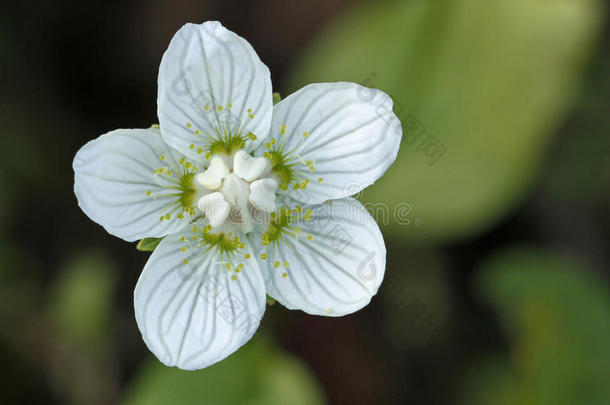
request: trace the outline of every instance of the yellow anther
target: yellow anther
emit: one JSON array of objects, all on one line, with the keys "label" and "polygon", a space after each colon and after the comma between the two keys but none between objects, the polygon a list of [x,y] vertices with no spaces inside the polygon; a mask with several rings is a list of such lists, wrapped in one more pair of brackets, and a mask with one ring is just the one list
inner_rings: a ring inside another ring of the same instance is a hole
[{"label": "yellow anther", "polygon": [[318,183],[322,183],[323,182],[323,178],[321,177],[320,177],[317,179]]},{"label": "yellow anther", "polygon": [[289,262],[288,261],[284,261],[283,265],[285,266],[283,267],[289,267]]},{"label": "yellow anther", "polygon": [[182,260],[183,265],[184,264],[188,264],[189,260],[185,258],[185,259]]},{"label": "yellow anther", "polygon": [[315,167],[314,166],[310,166],[309,168],[310,172],[314,172],[315,171]]},{"label": "yellow anther", "polygon": [[187,250],[187,247],[183,246],[182,248],[181,246],[181,251],[184,252],[188,251]]},{"label": "yellow anther", "polygon": [[249,134],[248,132],[248,135],[249,139],[254,140],[258,139],[257,138],[255,134],[254,136],[254,134],[250,132]]},{"label": "yellow anther", "polygon": [[192,163],[190,162],[186,162],[185,165],[186,168],[190,168],[192,167]]},{"label": "yellow anther", "polygon": [[196,226],[195,226],[192,228],[193,232],[198,232],[199,230],[200,229]]},{"label": "yellow anther", "polygon": [[199,154],[201,154],[203,151],[204,150],[200,147],[195,151]]},{"label": "yellow anther", "polygon": [[211,154],[210,152],[206,152],[205,157],[206,159],[210,159],[211,158]]},{"label": "yellow anther", "polygon": [[252,113],[252,109],[250,107],[247,111],[248,113]]},{"label": "yellow anther", "polygon": [[260,255],[261,259],[266,260],[267,258],[267,254],[264,253]]},{"label": "yellow anther", "polygon": [[264,146],[269,149],[270,149],[272,145],[271,144],[270,142],[266,142]]},{"label": "yellow anther", "polygon": [[160,221],[163,221],[164,220],[164,216],[161,216],[160,219]]},{"label": "yellow anther", "polygon": [[199,130],[197,130],[193,133],[195,133],[195,135],[199,135],[200,131],[199,133]]},{"label": "yellow anther", "polygon": [[274,263],[274,267],[276,268],[280,267],[280,263],[279,261],[275,261]]},{"label": "yellow anther", "polygon": [[231,108],[232,107],[232,103],[228,103],[227,106],[227,108]]},{"label": "yellow anther", "polygon": [[194,144],[190,144],[189,147],[189,149],[194,149],[195,145]]},{"label": "yellow anther", "polygon": [[149,190],[150,191],[146,191],[146,195],[149,196],[153,193]]},{"label": "yellow anther", "polygon": [[302,133],[303,137],[308,137],[309,135],[310,134],[306,131]]},{"label": "yellow anther", "polygon": [[245,246],[245,244],[243,243],[239,243],[239,248],[243,249]]},{"label": "yellow anther", "polygon": [[191,128],[192,124],[191,126],[191,123],[187,123],[186,126],[187,128]]},{"label": "yellow anther", "polygon": [[193,240],[197,240],[198,238],[198,236],[197,235],[193,235],[192,238]]},{"label": "yellow anther", "polygon": [[217,107],[218,111],[222,111],[223,109],[223,107],[221,106],[219,106]]},{"label": "yellow anther", "polygon": [[182,164],[186,163],[185,162],[185,160],[183,157],[179,159],[179,163]]},{"label": "yellow anther", "polygon": [[235,281],[236,279],[237,281],[237,275],[233,274],[231,277],[231,280]]},{"label": "yellow anther", "polygon": [[271,139],[271,144],[274,145],[276,144],[276,139],[274,138]]},{"label": "yellow anther", "polygon": [[185,240],[185,238],[183,235],[182,238],[181,236],[179,240],[182,242],[186,241]]},{"label": "yellow anther", "polygon": [[248,259],[252,256],[248,253],[246,253],[244,256],[245,259]]},{"label": "yellow anther", "polygon": [[204,108],[205,111],[209,111],[209,106],[206,105]]},{"label": "yellow anther", "polygon": [[165,156],[162,154],[163,155],[159,155],[161,156],[159,157],[161,161],[164,161],[165,160]]},{"label": "yellow anther", "polygon": [[307,235],[307,239],[311,241],[312,239],[313,241],[313,236],[311,235]]},{"label": "yellow anther", "polygon": [[165,217],[168,221],[171,217],[171,214],[170,213],[166,213]]},{"label": "yellow anther", "polygon": [[296,190],[300,188],[300,184],[298,183],[294,183],[293,186],[294,189]]},{"label": "yellow anther", "polygon": [[236,269],[236,273],[237,272],[241,271],[244,267],[244,264],[243,263],[239,263]]},{"label": "yellow anther", "polygon": [[227,263],[229,262],[225,263],[225,268],[229,271],[230,271],[232,267],[231,264],[232,263]]},{"label": "yellow anther", "polygon": [[282,276],[282,277],[286,278],[288,274],[287,273],[283,273]]},{"label": "yellow anther", "polygon": [[281,134],[285,134],[286,129],[286,125],[282,125],[281,128]]}]

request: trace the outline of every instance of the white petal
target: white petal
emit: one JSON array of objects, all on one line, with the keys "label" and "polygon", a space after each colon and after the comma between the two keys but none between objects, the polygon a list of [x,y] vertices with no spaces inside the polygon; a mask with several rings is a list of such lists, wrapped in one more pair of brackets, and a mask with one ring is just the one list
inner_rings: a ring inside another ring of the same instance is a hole
[{"label": "white petal", "polygon": [[254,181],[250,185],[250,193],[249,200],[252,205],[258,209],[270,213],[275,211],[276,207],[275,203],[276,197],[275,193],[278,187],[277,181],[269,178]]},{"label": "white petal", "polygon": [[228,217],[230,212],[231,206],[224,198],[223,194],[218,192],[214,192],[201,197],[198,201],[198,208],[204,212],[210,223],[214,228],[224,223]]},{"label": "white petal", "polygon": [[[195,247],[192,237],[202,234],[190,231],[166,237],[150,257],[138,281],[134,294],[134,303],[136,319],[146,345],[164,364],[190,370],[207,367],[227,357],[249,340],[257,329],[265,309],[265,286],[256,260],[243,258],[243,254],[251,251],[247,244],[239,253],[245,266],[239,273],[227,270],[224,263],[213,254],[214,248],[205,253],[205,247]],[[180,249],[191,246],[185,253]],[[186,242],[179,242],[182,236]]]},{"label": "white petal", "polygon": [[314,315],[341,316],[357,311],[369,303],[371,297],[376,294],[384,275],[386,251],[381,233],[376,223],[363,206],[351,197],[312,207],[313,212],[311,221],[301,221],[292,225],[301,227],[301,231],[296,237],[285,235],[279,245],[279,256],[275,256],[272,250],[266,250],[262,244],[260,234],[253,233],[250,238],[259,258],[264,251],[269,257],[265,260],[259,260],[265,279],[268,294],[289,309],[298,309]]},{"label": "white petal", "polygon": [[[272,103],[271,81],[269,71],[248,42],[216,22],[208,22],[198,25],[187,23],[174,36],[161,62],[158,81],[158,114],[164,138],[169,145],[191,157],[196,154],[199,147],[206,148],[210,143],[210,137],[216,139],[224,133],[246,135],[251,132],[261,139],[267,135],[271,123]],[[254,143],[248,142],[246,148],[252,148]]]},{"label": "white petal", "polygon": [[220,157],[215,156],[211,160],[210,165],[204,172],[200,173],[195,176],[195,180],[200,184],[210,190],[214,190],[218,189],[221,185],[223,180],[229,173],[229,169],[224,162]]},{"label": "white petal", "polygon": [[234,161],[234,171],[238,176],[247,181],[250,182],[260,177],[266,169],[268,160],[265,158],[260,157],[256,158],[249,155],[246,151],[240,150],[235,154]]},{"label": "white petal", "polygon": [[[338,82],[311,84],[301,89],[274,106],[271,135],[280,137],[280,143],[285,143],[285,150],[295,152],[297,167],[310,182],[305,189],[288,190],[290,197],[306,203],[318,203],[331,199],[341,198],[355,194],[371,184],[383,174],[396,158],[402,134],[401,122],[392,111],[392,99],[380,90],[366,88],[354,83]],[[307,166],[305,162],[311,162],[312,166]],[[309,167],[315,167],[313,173]],[[261,147],[259,154],[264,153]]]},{"label": "white petal", "polygon": [[[186,213],[182,219],[177,217],[177,212],[172,213],[168,221],[164,216],[171,211],[177,197],[169,195],[177,191],[163,187],[169,185],[154,174],[154,168],[179,166],[177,161],[182,157],[164,143],[158,129],[149,129],[119,129],[101,136],[83,146],[77,153],[73,162],[75,177],[74,190],[80,207],[91,219],[104,227],[109,233],[129,241],[133,241],[146,237],[160,237],[180,230],[190,221]],[[162,155],[164,160],[159,160]]]}]

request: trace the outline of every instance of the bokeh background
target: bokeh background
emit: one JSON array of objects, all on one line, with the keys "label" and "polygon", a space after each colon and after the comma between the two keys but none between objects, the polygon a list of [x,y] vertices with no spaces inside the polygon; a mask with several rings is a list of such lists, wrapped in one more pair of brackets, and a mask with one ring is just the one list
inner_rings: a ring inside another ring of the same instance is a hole
[{"label": "bokeh background", "polygon": [[[311,0],[307,2],[266,1],[97,1],[2,2],[0,10],[0,322],[0,402],[7,404],[401,404],[610,404],[610,251],[610,51],[608,11],[602,0],[413,0],[377,1]],[[285,96],[309,82],[347,80],[382,89],[392,96],[405,133],[398,160],[381,180],[358,197],[375,210],[389,248],[386,280],[370,305],[358,313],[338,319],[315,317],[271,305],[254,340],[228,359],[205,370],[189,373],[161,366],[142,343],[132,311],[133,288],[148,255],[108,234],[79,211],[73,192],[72,159],[80,145],[114,128],[147,127],[156,122],[156,83],[159,61],[174,32],[186,21],[199,22],[216,19],[250,41],[272,73],[274,89]]]}]

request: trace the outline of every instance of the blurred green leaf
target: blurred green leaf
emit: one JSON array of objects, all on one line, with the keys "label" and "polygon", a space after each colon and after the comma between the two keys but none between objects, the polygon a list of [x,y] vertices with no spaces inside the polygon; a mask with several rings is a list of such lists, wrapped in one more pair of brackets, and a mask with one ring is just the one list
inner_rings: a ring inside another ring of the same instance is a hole
[{"label": "blurred green leaf", "polygon": [[164,238],[144,238],[139,241],[136,248],[140,251],[150,252],[154,250],[162,240]]},{"label": "blurred green leaf", "polygon": [[236,404],[259,405],[287,404],[296,405],[315,405],[324,403],[319,387],[308,370],[295,359],[273,348],[259,336],[227,359],[203,370],[195,371],[185,371],[164,366],[156,360],[147,363],[129,389],[123,403],[132,405],[177,404],[198,404],[231,405]]},{"label": "blurred green leaf", "polygon": [[114,266],[108,257],[99,252],[85,252],[72,260],[58,277],[53,288],[49,305],[50,316],[59,331],[72,342],[87,348],[92,351],[105,345],[110,334],[110,324],[113,299],[112,296],[115,279],[113,271]]},{"label": "blurred green leaf", "polygon": [[[403,140],[397,162],[363,197],[367,202],[381,201],[396,209],[406,202],[413,208],[413,216],[421,218],[421,225],[405,227],[393,220],[386,228],[387,232],[403,235],[413,240],[435,241],[461,237],[482,230],[521,200],[531,184],[551,133],[560,122],[571,102],[579,74],[599,28],[603,13],[600,2],[593,0],[557,0],[543,1],[521,0],[441,0],[376,2],[364,5],[321,35],[299,63],[290,83],[293,90],[310,82],[350,80],[385,90],[394,100],[394,110],[403,122]],[[426,147],[437,141],[439,154]]]},{"label": "blurred green leaf", "polygon": [[610,198],[610,147],[610,121],[607,116],[610,109],[610,87],[608,80],[608,72],[610,72],[610,52],[597,59],[590,70],[587,87],[583,93],[578,106],[565,129],[563,136],[554,146],[552,157],[549,164],[545,187],[548,197],[571,206],[576,204],[591,203],[603,206],[607,205]]},{"label": "blurred green leaf", "polygon": [[491,358],[475,366],[464,391],[464,404],[577,404],[610,404],[610,385],[606,382],[610,371],[610,354],[606,348],[610,338],[610,296],[606,284],[581,264],[556,255],[534,250],[516,249],[500,254],[493,258],[484,266],[480,275],[480,284],[483,295],[498,313],[510,337],[511,350],[509,359]]}]

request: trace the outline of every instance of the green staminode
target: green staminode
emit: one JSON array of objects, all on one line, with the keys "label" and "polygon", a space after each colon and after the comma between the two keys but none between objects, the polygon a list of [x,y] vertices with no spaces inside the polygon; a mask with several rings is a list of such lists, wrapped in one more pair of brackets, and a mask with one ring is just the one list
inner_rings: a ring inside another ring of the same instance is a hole
[{"label": "green staminode", "polygon": [[193,206],[197,197],[198,192],[195,186],[194,181],[195,172],[188,172],[179,178],[179,182],[178,187],[180,191],[179,198],[179,202],[182,207],[188,208]]},{"label": "green staminode", "polygon": [[220,154],[226,154],[230,155],[245,147],[246,142],[246,138],[240,135],[225,135],[222,139],[218,139],[213,142],[209,145],[209,151],[211,155]]},{"label": "green staminode", "polygon": [[283,151],[283,147],[278,147],[274,146],[274,148],[264,153],[264,157],[270,160],[272,172],[277,176],[280,181],[279,189],[286,190],[295,177],[295,168],[294,170],[295,163]]},{"label": "green staminode", "polygon": [[223,232],[219,233],[210,233],[211,227],[208,226],[203,228],[202,236],[204,244],[208,246],[208,249],[214,249],[221,254],[221,258],[225,254],[230,255],[237,250],[244,247],[244,243],[240,243],[239,237],[233,236],[231,232],[227,234]]}]

